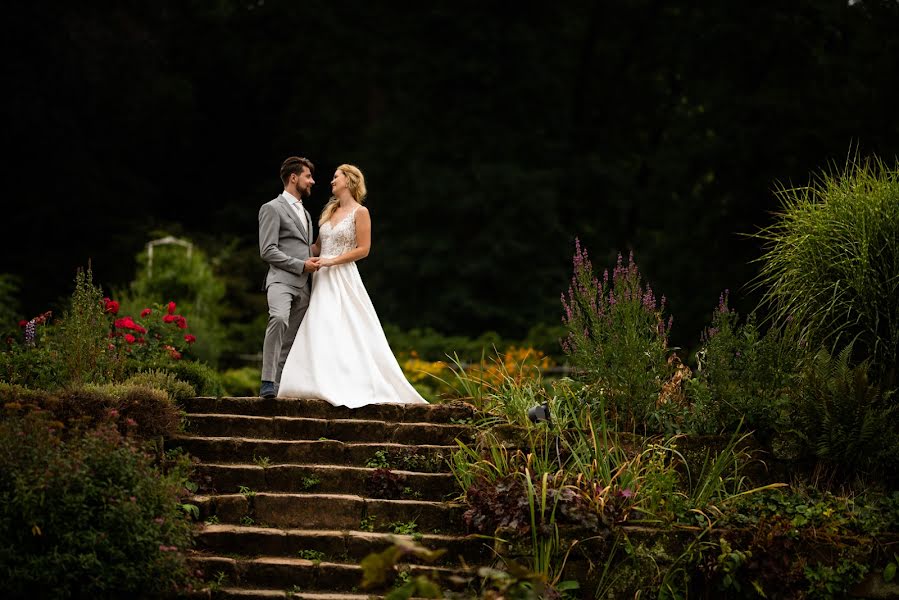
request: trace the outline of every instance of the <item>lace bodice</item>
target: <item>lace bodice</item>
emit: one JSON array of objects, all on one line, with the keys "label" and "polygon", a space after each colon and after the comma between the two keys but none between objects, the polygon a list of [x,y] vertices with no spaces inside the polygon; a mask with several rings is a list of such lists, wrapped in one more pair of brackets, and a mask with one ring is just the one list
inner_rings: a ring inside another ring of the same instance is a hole
[{"label": "lace bodice", "polygon": [[321,246],[321,257],[335,257],[345,253],[356,248],[355,214],[358,207],[357,207],[333,227],[327,222],[321,226],[320,233],[322,248]]}]

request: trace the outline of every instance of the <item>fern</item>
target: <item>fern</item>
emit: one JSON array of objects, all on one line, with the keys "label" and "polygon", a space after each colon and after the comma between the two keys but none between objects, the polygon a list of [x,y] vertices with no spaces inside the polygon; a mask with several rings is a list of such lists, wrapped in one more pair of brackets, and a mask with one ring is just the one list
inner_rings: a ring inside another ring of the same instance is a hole
[{"label": "fern", "polygon": [[899,443],[895,425],[897,406],[887,402],[889,393],[884,394],[879,387],[869,381],[869,362],[865,361],[855,366],[851,365],[852,346],[848,345],[834,358],[824,348],[814,356],[804,371],[795,426],[800,437],[820,462],[842,473],[881,471],[888,474],[895,461]]}]

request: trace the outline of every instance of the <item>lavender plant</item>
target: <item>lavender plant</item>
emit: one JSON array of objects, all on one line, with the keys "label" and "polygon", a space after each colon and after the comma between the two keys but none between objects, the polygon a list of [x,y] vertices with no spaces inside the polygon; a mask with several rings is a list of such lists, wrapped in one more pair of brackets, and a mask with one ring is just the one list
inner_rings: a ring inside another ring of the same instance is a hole
[{"label": "lavender plant", "polygon": [[586,251],[576,239],[571,284],[567,294],[562,294],[563,320],[568,334],[561,342],[562,348],[579,373],[579,377],[585,385],[585,396],[592,406],[598,409],[602,400],[611,417],[622,427],[630,429],[646,429],[647,419],[657,406],[662,385],[670,378],[674,368],[669,362],[668,334],[672,323],[672,317],[664,318],[666,301],[664,296],[658,302],[651,287],[643,282],[632,253],[625,265],[621,253],[611,274],[607,268],[599,281]]}]

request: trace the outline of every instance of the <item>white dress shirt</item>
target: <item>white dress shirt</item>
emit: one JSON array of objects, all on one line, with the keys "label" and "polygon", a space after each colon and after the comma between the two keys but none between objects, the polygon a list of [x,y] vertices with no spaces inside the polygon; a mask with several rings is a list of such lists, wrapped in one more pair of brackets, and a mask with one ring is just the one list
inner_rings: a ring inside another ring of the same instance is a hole
[{"label": "white dress shirt", "polygon": [[302,201],[293,196],[292,194],[285,190],[284,190],[282,194],[288,201],[297,214],[304,228],[306,234],[308,235],[309,229],[304,209],[303,208]]}]

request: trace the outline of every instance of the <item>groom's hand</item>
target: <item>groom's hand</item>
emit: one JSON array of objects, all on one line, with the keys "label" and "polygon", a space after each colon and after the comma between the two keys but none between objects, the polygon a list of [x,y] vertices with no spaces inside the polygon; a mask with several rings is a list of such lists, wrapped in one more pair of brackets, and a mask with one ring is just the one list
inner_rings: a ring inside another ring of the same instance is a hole
[{"label": "groom's hand", "polygon": [[315,272],[320,268],[319,261],[320,259],[316,257],[308,259],[304,262],[304,272]]}]

